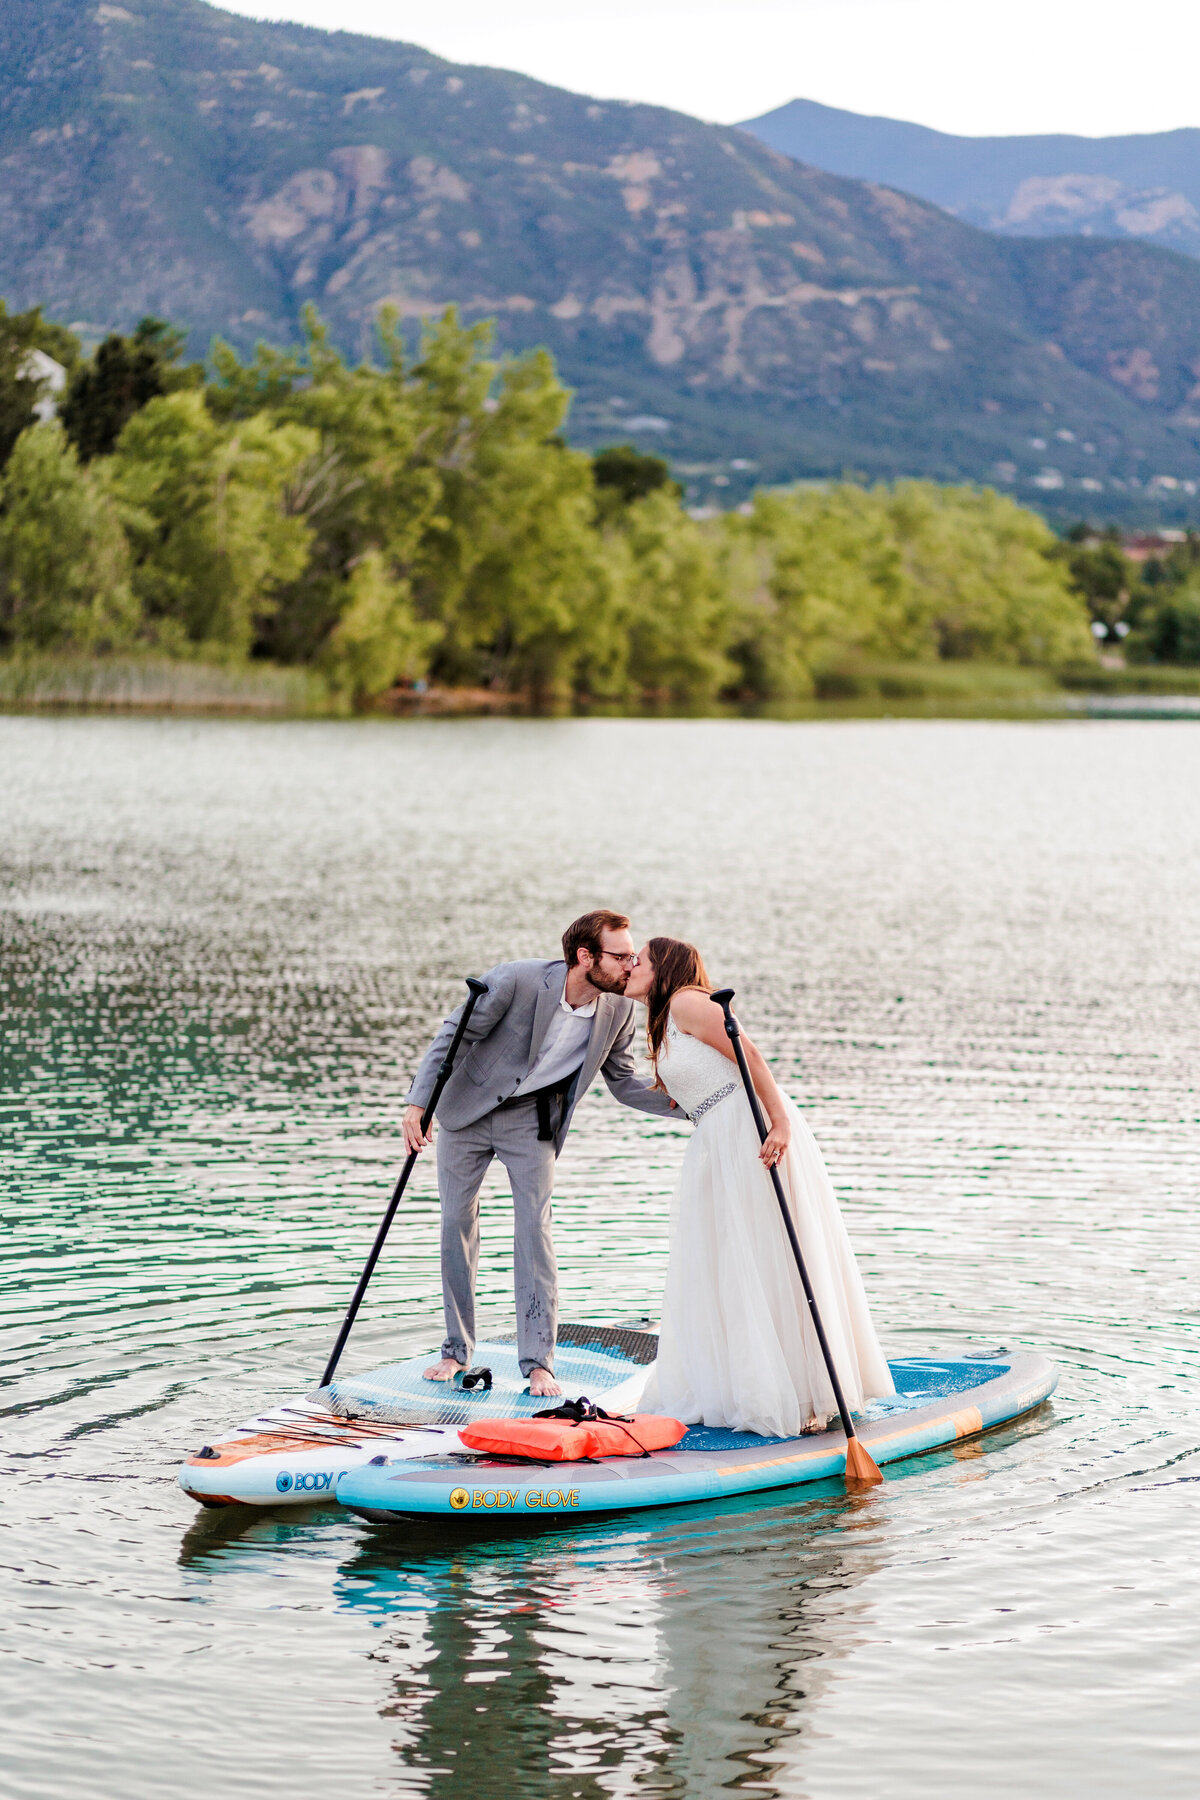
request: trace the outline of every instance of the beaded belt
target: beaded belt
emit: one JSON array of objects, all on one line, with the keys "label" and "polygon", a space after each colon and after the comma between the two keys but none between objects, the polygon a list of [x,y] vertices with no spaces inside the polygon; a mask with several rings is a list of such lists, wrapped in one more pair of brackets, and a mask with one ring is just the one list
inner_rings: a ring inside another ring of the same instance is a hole
[{"label": "beaded belt", "polygon": [[738,1085],[737,1081],[731,1081],[705,1099],[699,1105],[689,1116],[693,1124],[697,1121],[710,1109],[736,1091]]}]

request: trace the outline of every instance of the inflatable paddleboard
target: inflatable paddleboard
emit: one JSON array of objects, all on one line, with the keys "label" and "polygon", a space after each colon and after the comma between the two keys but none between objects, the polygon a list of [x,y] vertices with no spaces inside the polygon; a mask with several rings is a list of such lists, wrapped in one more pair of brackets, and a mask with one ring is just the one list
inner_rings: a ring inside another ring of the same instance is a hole
[{"label": "inflatable paddleboard", "polygon": [[[205,1446],[187,1460],[178,1477],[185,1491],[207,1505],[247,1504],[274,1506],[335,1499],[375,1522],[408,1514],[544,1516],[550,1513],[612,1512],[745,1493],[842,1475],[846,1443],[840,1430],[786,1440],[693,1426],[673,1449],[636,1457],[546,1467],[481,1455],[463,1446],[458,1429],[482,1417],[528,1417],[554,1403],[532,1397],[517,1364],[515,1340],[494,1339],[477,1345],[474,1370],[487,1370],[491,1385],[436,1384],[422,1378],[433,1353],[344,1378],[248,1420],[220,1443]],[[938,1448],[1010,1421],[1041,1404],[1056,1387],[1056,1369],[1044,1356],[998,1353],[893,1360],[896,1395],[868,1404],[858,1422],[859,1435],[879,1464]],[[658,1343],[651,1332],[586,1324],[559,1326],[556,1373],[567,1399],[587,1395],[611,1413],[633,1410]]]},{"label": "inflatable paddleboard", "polygon": [[[720,1498],[843,1476],[847,1444],[841,1429],[788,1440],[695,1426],[673,1448],[648,1455],[540,1466],[483,1455],[444,1452],[417,1460],[382,1452],[337,1480],[338,1502],[374,1523],[406,1515],[544,1517],[553,1514],[609,1513]],[[1040,1405],[1056,1388],[1057,1370],[1045,1356],[997,1354],[902,1358],[889,1362],[897,1392],[885,1400],[869,1402],[856,1422],[858,1436],[880,1466],[945,1446],[1008,1422]]]},{"label": "inflatable paddleboard", "polygon": [[[409,1460],[468,1453],[458,1439],[457,1428],[481,1417],[529,1417],[555,1403],[531,1396],[518,1364],[514,1338],[483,1341],[476,1348],[474,1369],[486,1372],[491,1385],[430,1382],[422,1377],[437,1351],[343,1379],[269,1409],[235,1427],[226,1439],[200,1447],[179,1470],[179,1483],[190,1496],[209,1506],[240,1504],[271,1506],[333,1501],[339,1477],[381,1455]],[[658,1343],[653,1334],[613,1327],[559,1325],[555,1372],[567,1398],[591,1397],[611,1412],[624,1410],[639,1390]]]}]

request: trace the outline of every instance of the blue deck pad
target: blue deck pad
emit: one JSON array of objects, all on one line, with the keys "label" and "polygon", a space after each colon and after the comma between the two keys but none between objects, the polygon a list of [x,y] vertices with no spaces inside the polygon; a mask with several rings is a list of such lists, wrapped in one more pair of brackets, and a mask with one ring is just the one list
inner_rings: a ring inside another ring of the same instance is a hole
[{"label": "blue deck pad", "polygon": [[969,1389],[1007,1373],[1010,1364],[1004,1361],[984,1360],[971,1361],[963,1360],[941,1361],[928,1358],[890,1359],[889,1364],[896,1390],[895,1395],[869,1399],[861,1412],[864,1420],[882,1419]]},{"label": "blue deck pad", "polygon": [[705,1452],[754,1448],[793,1441],[783,1437],[765,1437],[754,1433],[693,1424],[674,1448],[677,1451]]},{"label": "blue deck pad", "polygon": [[[922,1358],[893,1359],[889,1364],[896,1388],[895,1395],[869,1400],[859,1416],[865,1421],[881,1420],[973,1388],[1008,1372],[1009,1364],[990,1360],[945,1362]],[[702,1452],[753,1448],[765,1445],[800,1441],[795,1439],[760,1436],[754,1433],[694,1424],[675,1449]]]}]

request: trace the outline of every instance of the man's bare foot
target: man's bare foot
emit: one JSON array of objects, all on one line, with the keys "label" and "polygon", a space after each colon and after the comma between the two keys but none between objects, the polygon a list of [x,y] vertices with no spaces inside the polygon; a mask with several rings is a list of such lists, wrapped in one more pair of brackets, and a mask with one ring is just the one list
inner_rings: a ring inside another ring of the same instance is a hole
[{"label": "man's bare foot", "polygon": [[529,1383],[531,1397],[553,1397],[561,1395],[562,1391],[561,1387],[550,1373],[541,1367],[536,1367],[530,1372]]},{"label": "man's bare foot", "polygon": [[450,1381],[467,1366],[451,1358],[443,1358],[423,1371],[423,1378],[436,1381]]}]

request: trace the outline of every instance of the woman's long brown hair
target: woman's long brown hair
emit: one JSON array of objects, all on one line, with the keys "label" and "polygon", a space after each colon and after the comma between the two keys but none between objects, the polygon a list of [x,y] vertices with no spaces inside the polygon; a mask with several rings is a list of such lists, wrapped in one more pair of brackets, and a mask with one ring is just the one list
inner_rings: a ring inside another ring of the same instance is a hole
[{"label": "woman's long brown hair", "polygon": [[647,997],[647,1034],[651,1057],[656,1067],[665,1035],[671,998],[683,988],[696,988],[711,994],[712,984],[699,951],[692,944],[669,937],[655,937],[648,941],[647,947],[654,970],[653,985]]}]

